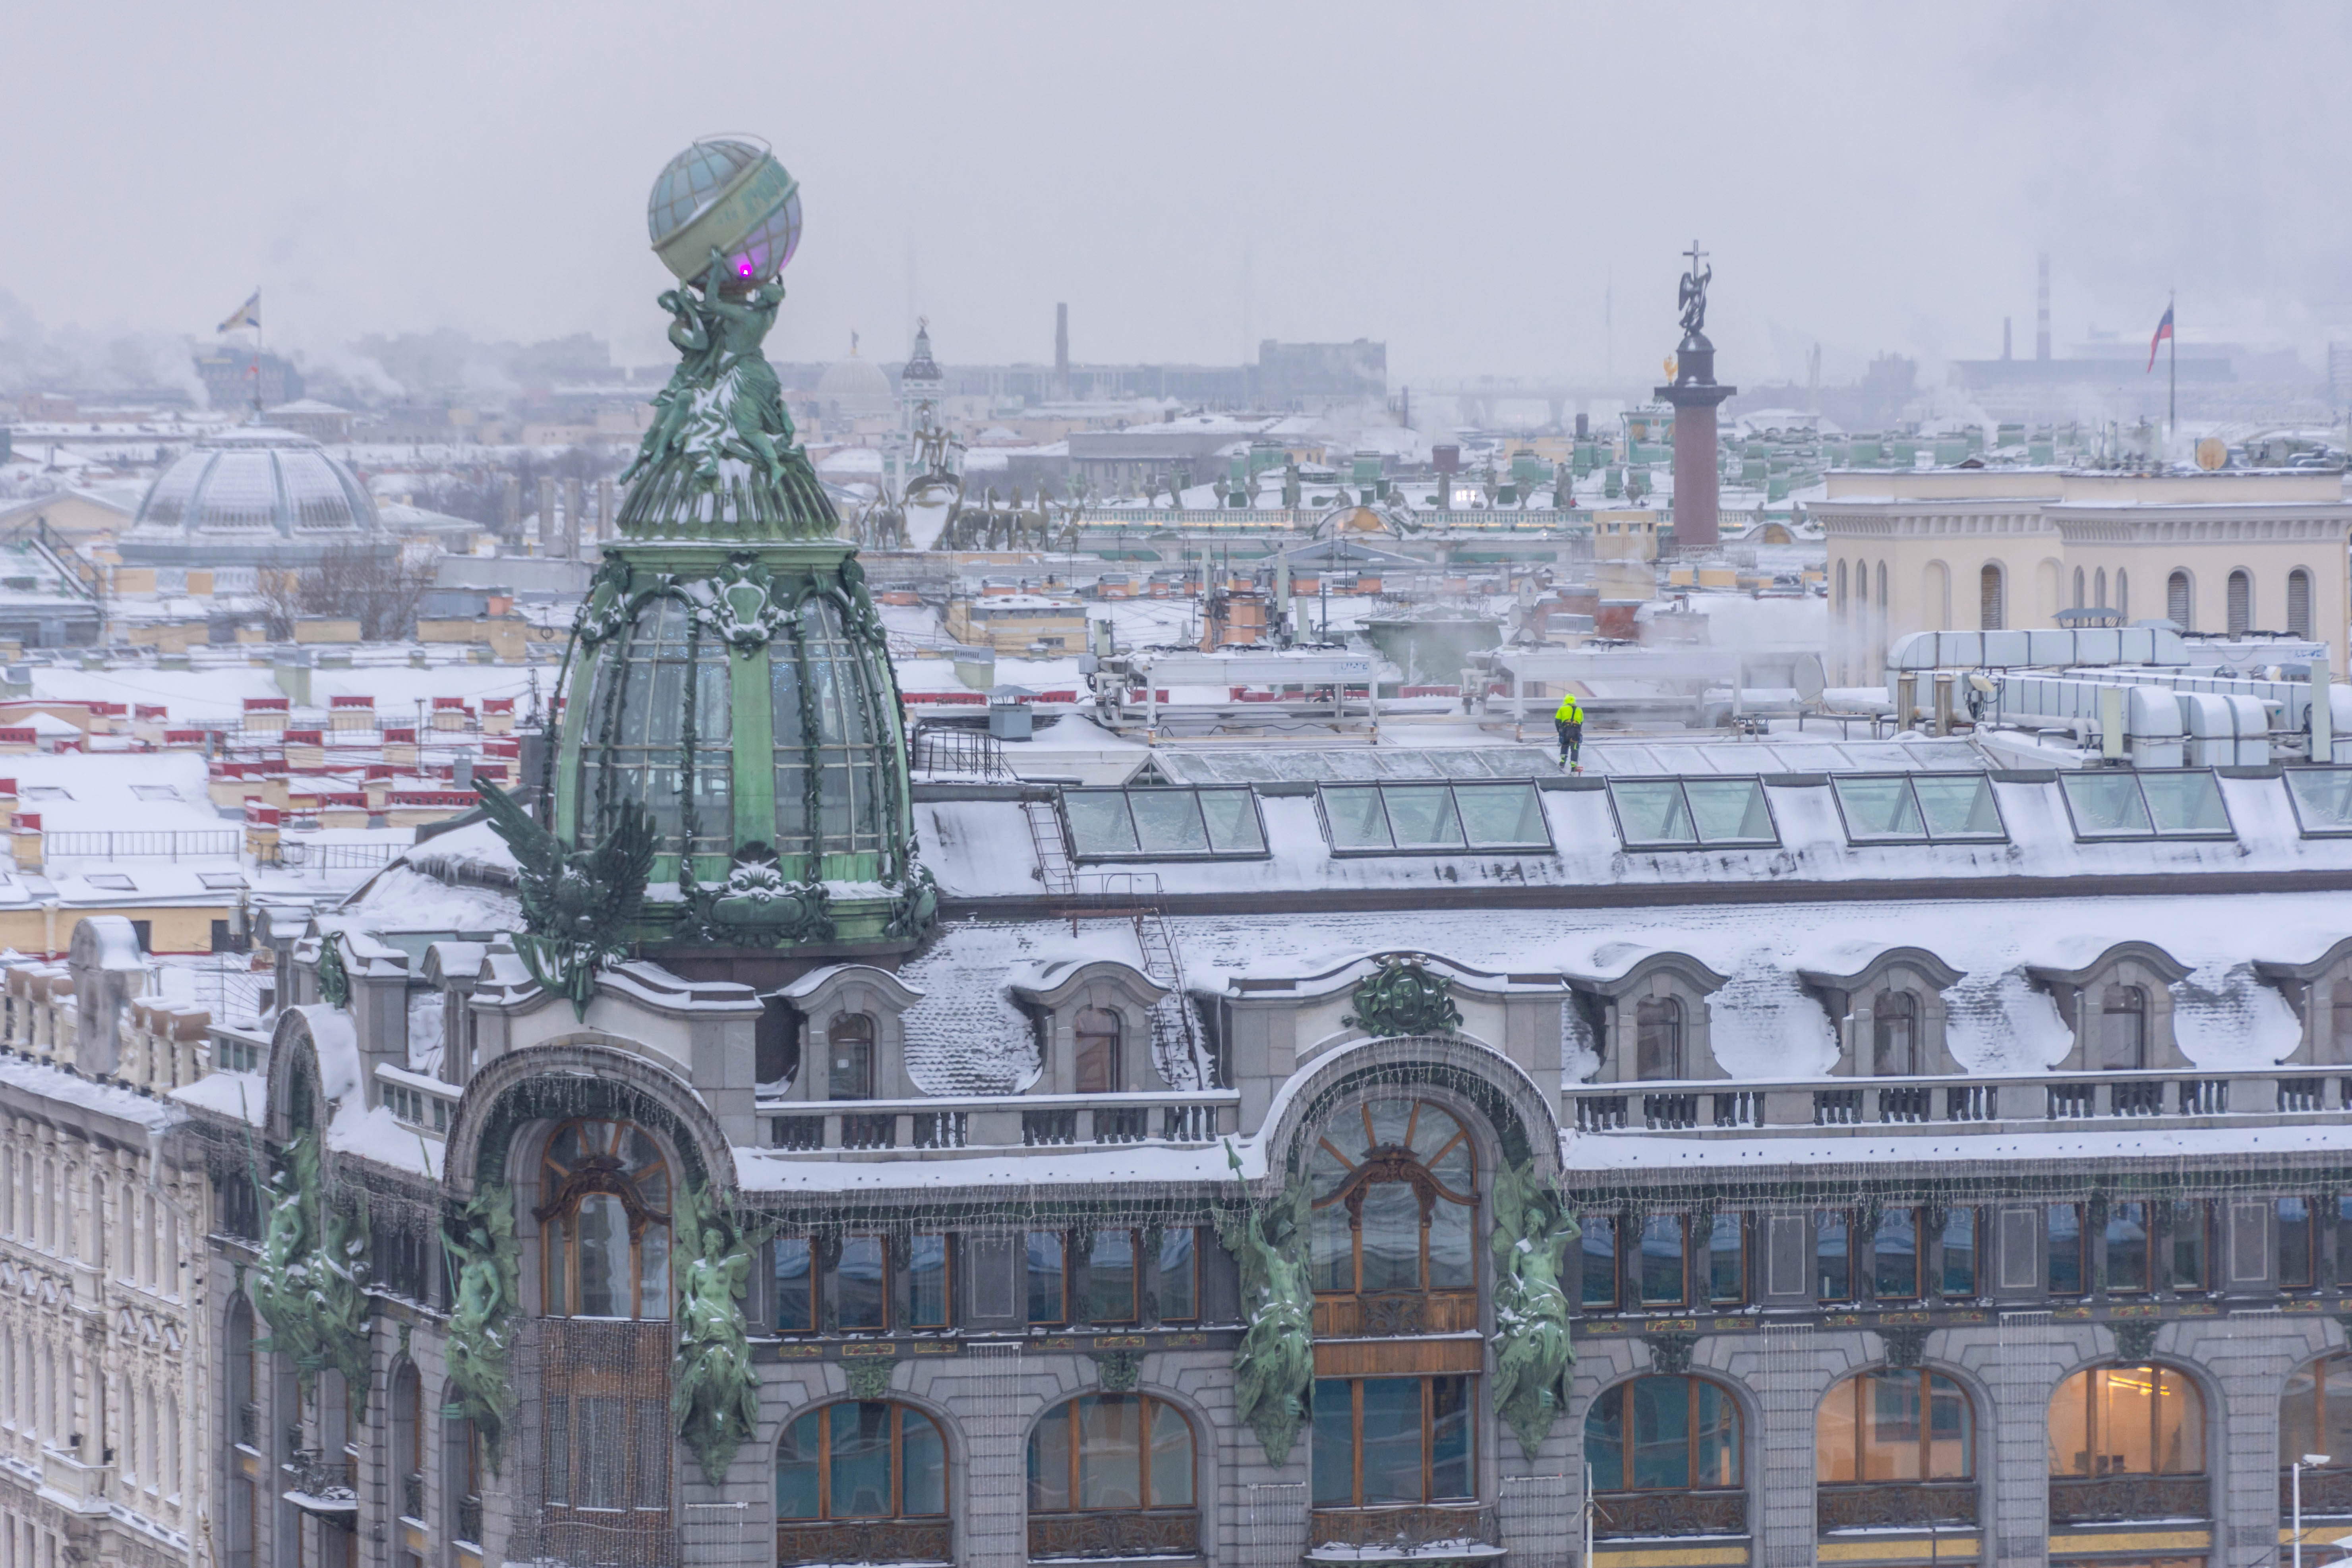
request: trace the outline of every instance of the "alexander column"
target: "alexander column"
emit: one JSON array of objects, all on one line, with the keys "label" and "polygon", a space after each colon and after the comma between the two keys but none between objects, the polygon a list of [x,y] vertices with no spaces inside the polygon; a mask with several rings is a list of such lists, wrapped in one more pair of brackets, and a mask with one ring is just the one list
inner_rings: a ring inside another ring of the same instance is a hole
[{"label": "alexander column", "polygon": [[1717,406],[1738,389],[1716,383],[1714,373],[1715,348],[1703,332],[1706,289],[1712,276],[1711,267],[1701,269],[1705,255],[1695,241],[1688,254],[1692,265],[1679,283],[1678,303],[1684,335],[1675,354],[1673,384],[1655,388],[1655,395],[1675,407],[1673,526],[1677,553],[1689,557],[1713,552],[1718,545],[1719,473]]}]

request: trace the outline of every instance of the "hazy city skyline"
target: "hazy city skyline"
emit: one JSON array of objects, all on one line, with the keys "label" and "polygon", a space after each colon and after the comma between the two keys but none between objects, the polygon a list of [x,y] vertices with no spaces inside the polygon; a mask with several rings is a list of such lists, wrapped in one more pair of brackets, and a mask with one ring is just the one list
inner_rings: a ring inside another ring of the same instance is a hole
[{"label": "hazy city skyline", "polygon": [[809,224],[771,352],[779,358],[902,355],[914,313],[930,315],[943,359],[1049,359],[1055,301],[1069,301],[1076,358],[1234,363],[1258,340],[1385,339],[1392,382],[1485,373],[1649,375],[1673,342],[1676,256],[1696,235],[1718,268],[1710,330],[1740,380],[1801,379],[1814,342],[1833,381],[1890,349],[1933,361],[1998,354],[2003,315],[2031,353],[2034,254],[2052,254],[2059,353],[2094,327],[2144,335],[2177,288],[2184,336],[2315,346],[2352,321],[2352,220],[2323,193],[2352,114],[2336,85],[2352,56],[2342,12],[2314,7],[1975,8],[1915,16],[1827,5],[1773,14],[1669,6],[1593,13],[1538,6],[1188,7],[1180,16],[1042,5],[984,11],[872,5],[721,16],[614,5],[462,9],[427,5],[398,21],[255,6],[239,26],[166,6],[96,6],[26,15],[13,29],[27,68],[0,110],[11,143],[73,150],[12,164],[9,232],[0,241],[0,340],[39,327],[209,335],[257,282],[266,293],[270,343],[334,366],[362,333],[457,328],[485,338],[607,335],[625,363],[665,358],[653,296],[667,280],[643,241],[643,192],[666,156],[690,136],[740,127],[766,136],[803,184]]}]

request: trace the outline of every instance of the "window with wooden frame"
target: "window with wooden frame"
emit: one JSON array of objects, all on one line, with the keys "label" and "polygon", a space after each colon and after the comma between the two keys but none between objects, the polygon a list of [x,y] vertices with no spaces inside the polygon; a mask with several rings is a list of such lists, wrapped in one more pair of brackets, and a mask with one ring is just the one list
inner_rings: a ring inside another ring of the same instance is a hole
[{"label": "window with wooden frame", "polygon": [[2201,1394],[2186,1373],[2166,1366],[2144,1365],[2101,1367],[2074,1373],[2059,1387],[2050,1405],[2048,1448],[2051,1476],[2077,1478],[2198,1474],[2205,1470],[2204,1414]]},{"label": "window with wooden frame", "polygon": [[2138,1200],[2108,1203],[2102,1232],[2104,1273],[2103,1287],[2108,1293],[2146,1293],[2151,1287],[2151,1226],[2150,1205]]},{"label": "window with wooden frame", "polygon": [[1472,1379],[1465,1376],[1318,1379],[1314,1386],[1312,1460],[1313,1505],[1318,1508],[1354,1508],[1475,1500],[1476,1474]]},{"label": "window with wooden frame", "polygon": [[774,1327],[778,1333],[803,1333],[814,1331],[818,1322],[815,1274],[811,1241],[805,1237],[778,1237],[772,1242],[772,1263],[774,1301]]},{"label": "window with wooden frame", "polygon": [[2165,1250],[2168,1288],[2179,1293],[2200,1293],[2210,1289],[2211,1248],[2211,1206],[2203,1200],[2179,1200],[2164,1205]]},{"label": "window with wooden frame", "polygon": [[917,1330],[949,1328],[952,1323],[952,1253],[948,1236],[938,1234],[917,1234],[906,1242],[906,1274],[907,1328]]},{"label": "window with wooden frame", "polygon": [[1678,1215],[1650,1215],[1643,1218],[1635,1251],[1635,1279],[1639,1299],[1644,1307],[1684,1306],[1689,1300],[1688,1243],[1685,1216]]},{"label": "window with wooden frame", "polygon": [[1088,1007],[1078,1009],[1074,1017],[1073,1092],[1080,1093],[1116,1093],[1124,1088],[1122,1054],[1122,1021],[1118,1013],[1108,1008]]},{"label": "window with wooden frame", "polygon": [[887,1238],[878,1235],[854,1235],[840,1237],[834,1270],[835,1325],[843,1331],[885,1332],[890,1326],[891,1268]]},{"label": "window with wooden frame", "polygon": [[1883,1301],[1909,1301],[1925,1296],[1919,1211],[1911,1207],[1881,1208],[1869,1217],[1873,1231],[1867,1239],[1869,1250],[1869,1285],[1872,1298]]},{"label": "window with wooden frame", "polygon": [[1194,1433],[1182,1411],[1162,1400],[1134,1394],[1105,1394],[1075,1398],[1049,1410],[1030,1433],[1025,1458],[1032,1558],[1192,1554],[1198,1550]]},{"label": "window with wooden frame", "polygon": [[[2283,1469],[2303,1454],[2326,1454],[2332,1470],[2352,1469],[2352,1357],[2340,1352],[2310,1363],[2288,1378],[2280,1403],[2278,1453]],[[2312,1498],[2306,1493],[2305,1509],[2312,1507]]]},{"label": "window with wooden frame", "polygon": [[1082,1307],[1078,1321],[1098,1324],[1128,1324],[1139,1321],[1140,1304],[1140,1232],[1119,1229],[1082,1233],[1087,1267]]},{"label": "window with wooden frame", "polygon": [[1742,1486],[1741,1421],[1736,1400],[1727,1388],[1703,1377],[1675,1375],[1635,1377],[1605,1389],[1591,1406],[1586,1422],[1585,1454],[1595,1492],[1734,1489]]},{"label": "window with wooden frame", "polygon": [[2317,1281],[2317,1250],[2316,1204],[2307,1196],[2282,1196],[2275,1200],[2277,1240],[2277,1284],[2282,1289],[2311,1289]]},{"label": "window with wooden frame", "polygon": [[828,1099],[835,1100],[862,1100],[875,1098],[876,1025],[872,1016],[862,1013],[845,1013],[835,1016],[827,1026]]},{"label": "window with wooden frame", "polygon": [[1817,1417],[1817,1483],[1823,1485],[1967,1480],[1974,1478],[1973,1410],[1965,1390],[1952,1379],[1927,1370],[1880,1368],[1851,1376],[1834,1386],[1820,1406]]},{"label": "window with wooden frame", "polygon": [[1707,1300],[1715,1305],[1738,1304],[1746,1300],[1745,1216],[1738,1213],[1716,1213],[1710,1216],[1706,1240]]},{"label": "window with wooden frame", "polygon": [[2045,1240],[2046,1280],[2049,1294],[2055,1296],[2081,1296],[2088,1290],[2088,1278],[2084,1264],[2083,1208],[2076,1204],[2046,1205]]},{"label": "window with wooden frame", "polygon": [[[786,1424],[776,1451],[775,1492],[780,1562],[903,1561],[946,1556],[948,1499],[947,1448],[940,1429],[928,1414],[894,1401],[845,1401],[805,1412]],[[834,1538],[818,1527],[836,1521],[917,1521],[941,1520],[939,1531]],[[852,1544],[860,1552],[857,1560],[837,1554]]]},{"label": "window with wooden frame", "polygon": [[1948,1298],[1972,1298],[1979,1294],[1980,1212],[1973,1208],[1954,1208],[1944,1211],[1941,1223],[1940,1294]]},{"label": "window with wooden frame", "polygon": [[1171,1226],[1159,1231],[1157,1247],[1158,1286],[1157,1316],[1160,1321],[1192,1321],[1200,1318],[1200,1238],[1196,1228]]},{"label": "window with wooden frame", "polygon": [[1813,1218],[1816,1289],[1817,1300],[1836,1302],[1853,1300],[1855,1291],[1851,1249],[1853,1219],[1847,1210],[1826,1209],[1815,1211]]},{"label": "window with wooden frame", "polygon": [[1068,1273],[1068,1239],[1063,1232],[1027,1232],[1024,1247],[1026,1322],[1038,1325],[1057,1325],[1069,1321]]},{"label": "window with wooden frame", "polygon": [[1620,1284],[1616,1237],[1617,1221],[1612,1215],[1589,1215],[1582,1217],[1580,1247],[1581,1286],[1580,1302],[1587,1310],[1613,1310],[1618,1306]]},{"label": "window with wooden frame", "polygon": [[652,1138],[628,1121],[583,1120],[563,1123],[550,1140],[541,1163],[542,1205],[533,1212],[542,1227],[545,1316],[658,1320],[670,1317],[671,1179],[664,1154]]},{"label": "window with wooden frame", "polygon": [[1462,1331],[1476,1327],[1473,1230],[1476,1199],[1475,1157],[1467,1131],[1453,1113],[1427,1100],[1381,1100],[1344,1110],[1324,1130],[1310,1158],[1310,1267],[1317,1293],[1316,1333],[1332,1337]]}]

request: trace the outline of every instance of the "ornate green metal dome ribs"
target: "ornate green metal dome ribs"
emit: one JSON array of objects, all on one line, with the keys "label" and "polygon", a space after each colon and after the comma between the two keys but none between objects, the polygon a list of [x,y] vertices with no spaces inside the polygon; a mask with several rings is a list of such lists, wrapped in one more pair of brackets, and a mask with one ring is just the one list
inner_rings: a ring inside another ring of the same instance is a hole
[{"label": "ornate green metal dome ribs", "polygon": [[[549,776],[552,823],[541,829],[518,809],[493,815],[520,858],[545,868],[547,922],[530,917],[532,969],[584,1009],[596,965],[635,946],[661,952],[904,948],[928,933],[938,902],[929,875],[917,865],[899,700],[883,629],[855,553],[793,427],[761,344],[784,295],[772,274],[747,275],[715,247],[703,274],[659,296],[682,362],[656,403],[656,417],[624,479],[631,488],[567,651],[562,732]],[[599,880],[606,868],[644,863],[651,862],[642,892],[562,898],[566,877]]]}]

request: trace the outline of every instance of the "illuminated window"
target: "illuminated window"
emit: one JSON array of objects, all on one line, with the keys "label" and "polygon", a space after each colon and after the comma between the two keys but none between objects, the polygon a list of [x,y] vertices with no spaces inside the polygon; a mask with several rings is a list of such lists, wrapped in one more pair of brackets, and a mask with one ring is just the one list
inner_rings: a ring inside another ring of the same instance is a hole
[{"label": "illuminated window", "polygon": [[2288,1379],[2280,1404],[2279,1457],[2282,1468],[2306,1453],[2328,1455],[2331,1468],[2352,1468],[2352,1357],[2338,1352],[2301,1370]]},{"label": "illuminated window", "polygon": [[2205,1469],[2204,1415],[2200,1394],[2185,1373],[2167,1367],[2145,1365],[2093,1369],[2068,1377],[2052,1401],[2049,1423],[2050,1473],[2058,1477],[2199,1474]]}]

